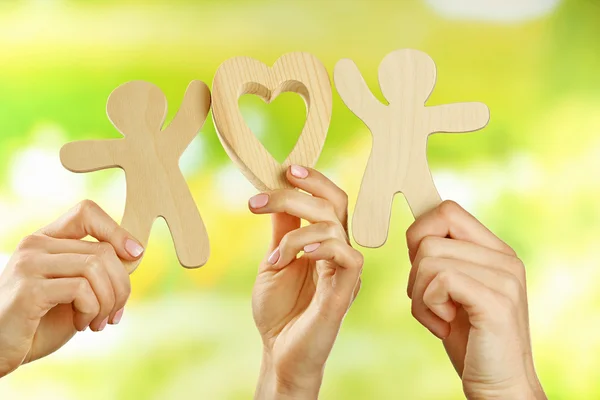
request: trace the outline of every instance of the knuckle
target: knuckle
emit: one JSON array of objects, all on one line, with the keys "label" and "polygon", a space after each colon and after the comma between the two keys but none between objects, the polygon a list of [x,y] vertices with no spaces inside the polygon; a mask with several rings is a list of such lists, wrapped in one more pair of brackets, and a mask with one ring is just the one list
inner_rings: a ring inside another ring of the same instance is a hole
[{"label": "knuckle", "polygon": [[526,270],[525,266],[523,262],[520,258],[514,256],[512,264],[510,267],[511,271],[515,273],[518,278],[523,282],[526,282]]},{"label": "knuckle", "polygon": [[418,267],[417,276],[421,276],[435,272],[438,268],[439,262],[435,257],[428,256],[424,256],[420,261]]},{"label": "knuckle", "polygon": [[100,256],[93,254],[86,256],[85,262],[85,266],[87,270],[94,274],[96,274],[100,272],[100,271],[104,266],[103,260]]},{"label": "knuckle", "polygon": [[18,250],[24,250],[31,249],[39,247],[42,243],[44,238],[40,235],[32,234],[34,235],[29,235],[23,238],[19,243],[17,247]]},{"label": "knuckle", "polygon": [[441,270],[443,271],[439,272],[436,278],[442,287],[446,287],[450,286],[451,283],[453,278],[454,278],[454,274],[449,270]]},{"label": "knuckle", "polygon": [[344,191],[340,189],[339,194],[339,200],[338,200],[341,206],[343,206],[343,208],[347,208],[347,207],[349,203],[349,198],[348,194]]},{"label": "knuckle", "polygon": [[504,281],[504,290],[509,300],[516,304],[520,304],[523,299],[524,291],[521,283],[517,277],[513,275],[507,274],[507,275]]},{"label": "knuckle", "polygon": [[86,296],[92,294],[93,294],[91,287],[89,283],[86,279],[80,279],[77,291],[80,295]]},{"label": "knuckle", "polygon": [[505,244],[505,247],[507,254],[511,255],[513,257],[518,258],[516,251],[510,246],[507,244]]},{"label": "knuckle", "polygon": [[354,250],[354,254],[353,257],[356,268],[362,270],[364,263],[364,257],[362,253],[356,250]]},{"label": "knuckle", "polygon": [[269,196],[272,198],[283,207],[284,207],[288,206],[291,200],[289,190],[282,190],[278,191],[270,192]]},{"label": "knuckle", "polygon": [[285,234],[280,241],[279,245],[280,251],[286,250],[292,245],[293,241],[293,233],[294,231]]},{"label": "knuckle", "polygon": [[450,221],[455,219],[456,215],[462,210],[460,206],[455,202],[450,200],[446,200],[438,206],[438,211],[441,217],[445,219]]},{"label": "knuckle", "polygon": [[427,236],[422,239],[422,240],[419,246],[418,251],[422,254],[426,256],[432,256],[436,254],[436,249],[438,248],[439,240],[441,239],[433,236]]},{"label": "knuckle", "polygon": [[341,224],[331,221],[325,221],[320,223],[321,227],[324,232],[326,232],[327,236],[331,238],[342,237],[344,237],[339,235],[342,233],[343,229],[340,225]]},{"label": "knuckle", "polygon": [[115,257],[116,253],[114,248],[111,244],[104,242],[99,242],[97,245],[97,254],[101,257]]},{"label": "knuckle", "polygon": [[131,291],[131,287],[128,279],[125,284],[124,283],[117,288],[115,290],[115,304],[121,306],[123,306],[126,302],[130,295]]},{"label": "knuckle", "polygon": [[75,214],[80,215],[84,215],[88,213],[88,212],[96,209],[100,207],[93,201],[88,199],[85,200],[81,201],[75,208]]},{"label": "knuckle", "polygon": [[35,256],[33,254],[25,252],[18,252],[13,256],[12,263],[13,268],[16,272],[23,273],[28,272],[32,265],[34,261]]}]

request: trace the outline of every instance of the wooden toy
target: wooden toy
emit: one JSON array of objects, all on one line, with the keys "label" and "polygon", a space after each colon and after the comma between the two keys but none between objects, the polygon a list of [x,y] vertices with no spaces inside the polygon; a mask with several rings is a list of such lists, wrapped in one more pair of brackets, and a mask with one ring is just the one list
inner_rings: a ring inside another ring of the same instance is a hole
[{"label": "wooden toy", "polygon": [[436,67],[432,59],[421,51],[406,49],[395,51],[387,55],[380,64],[378,73],[380,88],[390,105],[384,105],[372,94],[355,63],[348,59],[339,60],[334,70],[334,81],[341,98],[351,111],[360,118],[371,131],[373,139],[373,147],[362,182],[353,219],[353,237],[363,247],[379,247],[385,243],[389,228],[393,198],[397,192],[403,193],[415,217],[439,205],[441,200],[435,186],[428,166],[426,152],[428,135],[438,132],[471,132],[485,127],[489,120],[489,108],[483,103],[459,103],[425,107],[425,103],[432,92],[436,81]]},{"label": "wooden toy", "polygon": [[[213,120],[220,139],[227,153],[250,182],[260,191],[265,191],[291,187],[284,175],[286,169],[291,163],[312,167],[316,162],[324,144],[331,117],[332,105],[332,89],[327,70],[316,57],[308,53],[295,52],[282,55],[271,68],[257,60],[247,57],[237,57],[227,60],[218,68],[213,83]],[[259,96],[268,104],[282,92],[295,92],[303,98],[307,107],[307,116],[305,125],[294,148],[282,164],[276,161],[252,132],[245,122],[238,106],[238,98],[245,94],[254,94]]]},{"label": "wooden toy", "polygon": [[[181,106],[173,120],[165,129],[161,130],[167,114],[167,103],[165,95],[156,85],[142,81],[133,81],[121,85],[112,92],[107,103],[107,114],[112,123],[124,137],[123,139],[82,141],[66,144],[61,150],[61,161],[66,168],[74,172],[88,172],[120,166],[125,171],[127,184],[127,196],[122,226],[146,247],[152,226],[156,218],[163,217],[169,226],[180,263],[189,269],[205,265],[209,255],[209,244],[206,229],[178,164],[181,155],[202,127],[210,108],[210,91],[202,81],[192,81],[187,89]],[[132,273],[140,262],[126,263],[127,272]]]}]

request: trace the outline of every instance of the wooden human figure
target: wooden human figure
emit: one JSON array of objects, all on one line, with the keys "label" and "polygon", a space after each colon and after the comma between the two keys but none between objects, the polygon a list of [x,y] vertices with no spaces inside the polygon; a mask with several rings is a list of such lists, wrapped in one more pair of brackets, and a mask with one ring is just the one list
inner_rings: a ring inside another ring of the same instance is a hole
[{"label": "wooden human figure", "polygon": [[[107,104],[107,114],[112,123],[124,137],[123,139],[79,141],[66,144],[61,150],[61,160],[66,169],[75,172],[87,172],[116,167],[122,168],[126,174],[127,190],[125,210],[121,224],[143,245],[147,245],[152,226],[156,218],[162,217],[166,220],[173,238],[178,259],[183,266],[190,268],[200,267],[207,262],[209,254],[209,244],[206,229],[178,164],[181,155],[197,134],[203,125],[210,108],[210,91],[202,81],[192,81],[187,89],[181,106],[171,123],[162,131],[167,113],[167,103],[165,95],[156,85],[142,81],[132,81],[119,86],[110,95]],[[130,273],[138,266],[138,261],[125,265]]]},{"label": "wooden human figure", "polygon": [[399,192],[403,193],[415,218],[437,206],[441,201],[428,167],[426,151],[428,135],[438,132],[468,132],[478,130],[486,126],[489,120],[489,109],[484,103],[459,103],[425,107],[426,102],[433,90],[436,79],[436,67],[432,59],[421,51],[406,49],[395,51],[387,55],[380,64],[378,72],[380,88],[390,105],[384,105],[372,94],[355,63],[347,58],[335,64],[334,81],[341,98],[351,111],[365,123],[372,133],[373,147],[362,182],[353,218],[353,236],[360,245],[367,247],[380,247],[387,239],[394,195]]}]

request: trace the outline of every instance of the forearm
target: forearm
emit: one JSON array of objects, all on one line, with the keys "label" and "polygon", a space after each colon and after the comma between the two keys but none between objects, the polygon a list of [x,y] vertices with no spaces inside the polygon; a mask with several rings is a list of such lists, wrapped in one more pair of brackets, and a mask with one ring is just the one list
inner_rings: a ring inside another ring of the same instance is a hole
[{"label": "forearm", "polygon": [[255,395],[255,400],[311,400],[318,399],[318,397],[323,375],[323,370],[316,372],[314,376],[302,379],[298,376],[293,379],[284,378],[278,375],[273,365],[272,360],[268,352],[264,351],[261,365],[261,369]]}]

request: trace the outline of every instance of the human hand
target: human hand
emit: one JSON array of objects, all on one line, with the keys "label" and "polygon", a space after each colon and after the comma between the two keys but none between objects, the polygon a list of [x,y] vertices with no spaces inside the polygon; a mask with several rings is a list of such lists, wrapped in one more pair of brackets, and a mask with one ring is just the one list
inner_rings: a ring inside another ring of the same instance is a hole
[{"label": "human hand", "polygon": [[446,201],[437,208],[419,218],[407,231],[407,242],[412,265],[408,285],[408,294],[412,301],[412,315],[436,336],[442,340],[451,362],[462,379],[464,391],[468,399],[546,399],[534,367],[530,339],[525,269],[513,250],[485,227],[480,222],[454,202]]},{"label": "human hand", "polygon": [[[130,292],[130,282],[129,277],[120,259],[133,261],[141,255],[143,248],[98,206],[90,201],[83,201],[58,220],[34,234],[23,239],[0,276],[0,378],[24,364],[51,354],[70,340],[76,332],[85,330],[89,326],[94,332],[102,331],[108,323],[117,324],[120,320]],[[89,235],[100,241],[94,242],[79,240]]]},{"label": "human hand", "polygon": [[[260,266],[253,292],[253,316],[263,341],[263,359],[259,383],[256,394],[256,399],[316,399],[321,385],[324,367],[339,331],[342,321],[359,290],[363,261],[362,254],[349,245],[347,226],[347,194],[316,170],[293,166],[287,170],[286,176],[291,184],[307,193],[292,189],[277,190],[255,196],[249,200],[250,210],[256,214],[272,214],[273,232],[269,253]],[[308,221],[309,225],[301,228],[301,219]]]}]

